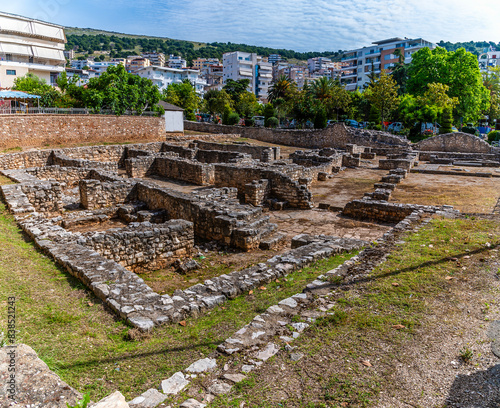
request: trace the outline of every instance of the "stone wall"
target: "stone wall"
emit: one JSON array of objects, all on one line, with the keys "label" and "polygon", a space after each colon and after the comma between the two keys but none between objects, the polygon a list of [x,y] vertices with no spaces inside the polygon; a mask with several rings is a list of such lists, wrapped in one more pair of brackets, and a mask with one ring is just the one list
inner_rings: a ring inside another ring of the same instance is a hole
[{"label": "stone wall", "polygon": [[49,157],[49,165],[55,165],[63,167],[77,167],[90,169],[95,168],[101,169],[109,171],[118,171],[118,162],[112,162],[94,161],[70,157],[59,151],[54,150]]},{"label": "stone wall", "polygon": [[415,150],[426,151],[453,152],[480,153],[493,153],[495,149],[485,141],[473,135],[465,133],[458,132],[456,133],[452,133],[435,136],[418,142],[414,147]]},{"label": "stone wall", "polygon": [[85,168],[77,167],[62,167],[57,165],[55,166],[49,166],[33,168],[26,169],[25,171],[29,174],[41,180],[54,180],[59,182],[64,183],[69,187],[77,186],[80,180],[86,178],[89,174],[89,170]]},{"label": "stone wall", "polygon": [[292,130],[237,126],[218,125],[207,123],[185,121],[185,129],[195,131],[210,133],[222,133],[233,134],[237,133],[244,137],[271,143],[297,147],[312,148],[322,148],[326,147],[341,148],[345,148],[349,144],[355,144],[370,147],[408,147],[410,142],[400,137],[384,132],[348,128],[343,124],[336,124],[325,129],[305,130]]},{"label": "stone wall", "polygon": [[253,158],[262,162],[268,162],[280,159],[280,146],[275,147],[259,146],[253,145],[246,143],[226,144],[202,141],[203,140],[195,140],[191,146],[204,150],[210,150],[229,151],[249,154]]},{"label": "stone wall", "polygon": [[86,233],[78,240],[78,244],[87,246],[105,257],[118,263],[123,266],[135,271],[154,270],[163,268],[171,264],[177,259],[190,256],[194,247],[194,232],[192,223],[184,220],[171,220],[160,224],[142,223],[131,223],[127,227],[95,232]]},{"label": "stone wall", "polygon": [[26,196],[31,204],[37,212],[57,212],[62,211],[63,207],[62,200],[62,189],[60,183],[41,181],[34,183],[24,183],[20,185],[23,192]]},{"label": "stone wall", "polygon": [[83,208],[91,210],[95,209],[118,206],[130,201],[134,201],[136,196],[134,187],[135,183],[124,180],[121,182],[104,182],[97,180],[80,180],[79,184],[80,198],[81,204]]},{"label": "stone wall", "polygon": [[212,185],[214,180],[214,170],[213,165],[202,163],[187,159],[168,157],[157,157],[154,163],[154,170],[155,174],[168,178],[189,182],[198,185]]},{"label": "stone wall", "polygon": [[6,149],[18,147],[40,147],[45,145],[100,142],[115,143],[146,140],[153,141],[165,140],[165,128],[164,119],[160,117],[130,116],[84,115],[10,115],[8,116],[0,116],[0,149]]}]

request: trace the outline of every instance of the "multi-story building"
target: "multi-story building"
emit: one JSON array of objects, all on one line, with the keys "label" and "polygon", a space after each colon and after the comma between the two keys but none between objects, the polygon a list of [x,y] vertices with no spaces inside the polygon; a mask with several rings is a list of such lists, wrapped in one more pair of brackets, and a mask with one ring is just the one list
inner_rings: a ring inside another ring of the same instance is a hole
[{"label": "multi-story building", "polygon": [[426,47],[433,49],[437,47],[437,45],[421,38],[411,39],[397,37],[371,43],[374,45],[353,50],[347,52],[342,59],[341,81],[346,87],[349,90],[361,89],[370,82],[370,78],[372,74],[380,74],[381,70],[391,71],[394,66],[398,63],[398,57],[394,54],[397,49],[401,50],[405,63],[410,63],[414,52]]},{"label": "multi-story building", "polygon": [[64,56],[64,50],[66,39],[62,26],[57,25],[11,14],[0,12],[0,88],[11,88],[14,84],[14,80],[31,73],[45,80],[48,84],[55,85],[58,75],[64,71],[66,60]]},{"label": "multi-story building", "polygon": [[336,63],[331,60],[330,58],[322,57],[316,57],[308,59],[308,68],[311,73],[322,70],[326,70],[328,69],[335,68],[336,64]]},{"label": "multi-story building", "polygon": [[71,60],[75,58],[75,51],[73,50],[65,50],[64,52],[64,56],[67,60]]},{"label": "multi-story building", "polygon": [[479,66],[482,72],[487,72],[489,69],[500,66],[500,51],[489,51],[487,52],[482,53],[484,54],[480,54],[478,58]]},{"label": "multi-story building", "polygon": [[122,63],[121,61],[96,61],[88,59],[89,60],[72,60],[70,63],[72,69],[79,70],[83,70],[87,68],[92,71],[95,72],[95,76],[99,76],[107,70],[110,66],[114,66],[118,65]]},{"label": "multi-story building", "polygon": [[144,58],[148,59],[151,63],[151,65],[159,66],[162,67],[166,65],[166,63],[165,54],[156,52],[146,52],[148,53],[143,53],[141,54],[142,58]]},{"label": "multi-story building", "polygon": [[169,59],[168,64],[167,64],[169,68],[180,69],[186,68],[187,66],[187,61],[180,56],[178,56],[170,55]]},{"label": "multi-story building", "polygon": [[242,79],[247,79],[250,81],[248,91],[254,93],[259,99],[267,99],[268,90],[272,82],[273,74],[273,69],[272,64],[266,61],[263,57],[259,56],[255,53],[249,53],[237,51],[236,52],[226,53],[223,56],[223,84],[226,84],[227,80],[231,79],[236,81]]},{"label": "multi-story building", "polygon": [[197,93],[201,95],[204,95],[205,86],[207,85],[206,81],[200,78],[200,73],[198,70],[188,69],[176,69],[167,67],[150,66],[139,69],[135,74],[151,80],[159,89],[161,91],[167,88],[170,84],[177,83],[181,83],[187,79],[194,85]]},{"label": "multi-story building", "polygon": [[197,69],[201,71],[205,68],[207,68],[212,65],[218,66],[222,64],[218,58],[197,58],[199,59],[194,60],[192,65],[193,69]]},{"label": "multi-story building", "polygon": [[78,80],[76,83],[77,86],[82,86],[88,83],[91,78],[94,78],[99,75],[96,75],[96,71],[92,69],[84,70],[82,69],[66,68],[66,73],[68,78],[73,78],[74,76],[78,76]]},{"label": "multi-story building", "polygon": [[279,54],[270,54],[268,58],[268,62],[274,65],[275,64],[283,60],[282,56]]},{"label": "multi-story building", "polygon": [[206,81],[208,86],[212,89],[222,89],[223,85],[223,65],[210,65],[206,68],[201,71],[201,75]]},{"label": "multi-story building", "polygon": [[136,73],[138,70],[151,66],[151,64],[150,60],[146,58],[139,57],[137,58],[133,58],[129,60],[127,58],[126,68],[127,72],[132,73]]}]

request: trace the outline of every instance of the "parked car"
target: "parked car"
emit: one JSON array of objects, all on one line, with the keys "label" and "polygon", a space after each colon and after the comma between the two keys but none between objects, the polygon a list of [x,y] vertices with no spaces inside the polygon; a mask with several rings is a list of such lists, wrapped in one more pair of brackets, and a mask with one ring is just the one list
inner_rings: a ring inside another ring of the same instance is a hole
[{"label": "parked car", "polygon": [[369,124],[369,122],[365,121],[361,122],[358,122],[358,127],[360,128],[364,128],[362,129],[368,128]]},{"label": "parked car", "polygon": [[347,119],[346,121],[345,119],[345,124],[348,126],[354,127],[358,127],[358,122],[352,119]]},{"label": "parked car", "polygon": [[442,127],[437,123],[432,123],[426,122],[428,123],[422,122],[421,125],[421,133],[423,134],[427,134],[431,133],[432,134],[436,134],[439,132],[439,128]]},{"label": "parked car", "polygon": [[334,124],[339,122],[336,120],[328,120],[327,122],[327,126],[333,125]]},{"label": "parked car", "polygon": [[254,126],[259,127],[263,127],[265,123],[265,117],[263,116],[255,116],[251,118],[254,120]]},{"label": "parked car", "polygon": [[458,129],[454,126],[452,126],[452,131],[453,133],[458,132]]},{"label": "parked car", "polygon": [[402,123],[400,122],[393,122],[387,127],[387,131],[394,132],[400,132],[404,127]]}]

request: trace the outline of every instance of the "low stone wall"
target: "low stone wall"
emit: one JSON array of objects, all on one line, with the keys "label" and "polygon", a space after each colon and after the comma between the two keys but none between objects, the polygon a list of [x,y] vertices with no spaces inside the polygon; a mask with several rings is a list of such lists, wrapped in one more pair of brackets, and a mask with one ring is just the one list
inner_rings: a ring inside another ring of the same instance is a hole
[{"label": "low stone wall", "polygon": [[26,196],[28,200],[37,212],[58,212],[63,210],[62,197],[62,189],[60,183],[54,182],[40,181],[35,183],[24,183],[20,185],[23,192]]},{"label": "low stone wall", "polygon": [[97,180],[80,180],[79,184],[80,198],[81,204],[83,208],[91,210],[109,207],[115,207],[130,201],[134,201],[136,196],[134,187],[135,183],[124,180],[121,182],[104,182]]},{"label": "low stone wall", "polygon": [[445,210],[449,211],[453,208],[449,206],[436,207],[434,206],[427,206],[407,204],[389,203],[385,201],[369,200],[354,200],[346,204],[342,213],[342,215],[359,220],[366,220],[392,223],[396,223],[401,221],[415,211],[418,211],[428,213],[435,213],[441,210]]},{"label": "low stone wall", "polygon": [[471,161],[492,162],[500,163],[500,151],[493,153],[477,153],[455,152],[426,151],[420,151],[419,156],[420,160],[425,161],[432,161],[433,158],[438,159],[444,159],[466,161],[473,160]]},{"label": "low stone wall", "polygon": [[291,146],[309,148],[322,148],[326,147],[341,148],[345,149],[348,144],[355,144],[370,147],[409,147],[409,142],[401,137],[384,132],[348,128],[343,124],[336,124],[333,126],[318,130],[292,130],[237,126],[218,125],[206,123],[185,121],[184,124],[185,130],[212,133],[240,134],[241,136],[270,143]]},{"label": "low stone wall", "polygon": [[52,151],[52,153],[49,157],[49,165],[55,165],[65,167],[77,167],[90,169],[95,168],[101,169],[109,171],[118,171],[118,162],[111,162],[93,161],[82,159],[73,158],[68,156],[61,152],[57,151]]},{"label": "low stone wall", "polygon": [[40,147],[45,145],[100,142],[115,143],[135,141],[158,141],[165,140],[165,126],[163,117],[127,116],[88,115],[47,115],[6,115],[0,116],[0,149],[6,149],[18,147]]},{"label": "low stone wall", "polygon": [[214,167],[210,164],[206,164],[187,159],[168,157],[157,157],[154,163],[154,170],[155,174],[168,178],[184,181],[198,185],[214,185]]},{"label": "low stone wall", "polygon": [[494,153],[494,148],[485,141],[473,135],[465,133],[458,132],[456,133],[452,133],[435,136],[421,141],[415,144],[414,149],[421,151],[457,152],[472,153]]},{"label": "low stone wall", "polygon": [[218,163],[239,163],[252,162],[253,160],[251,156],[247,154],[229,151],[211,150],[205,150],[197,149],[195,159],[200,162],[209,164]]},{"label": "low stone wall", "polygon": [[136,158],[126,159],[125,162],[125,169],[128,177],[135,178],[141,178],[155,173],[155,163],[156,157],[152,156],[136,156]]},{"label": "low stone wall", "polygon": [[123,266],[135,271],[154,270],[163,268],[171,264],[177,259],[190,256],[194,247],[194,232],[192,223],[184,220],[171,220],[160,224],[142,223],[131,223],[126,228],[112,229],[107,231],[86,233],[76,243],[89,247],[105,257],[118,263]]},{"label": "low stone wall", "polygon": [[77,186],[80,180],[86,178],[89,174],[89,169],[84,168],[80,167],[63,167],[56,165],[49,166],[33,168],[29,168],[24,171],[29,174],[41,180],[54,180],[59,182],[64,183],[69,187]]},{"label": "low stone wall", "polygon": [[253,158],[262,162],[269,162],[280,159],[280,147],[278,146],[274,147],[258,146],[245,143],[229,144],[225,144],[195,140],[191,146],[196,147],[202,150],[213,150],[237,152],[247,154]]}]

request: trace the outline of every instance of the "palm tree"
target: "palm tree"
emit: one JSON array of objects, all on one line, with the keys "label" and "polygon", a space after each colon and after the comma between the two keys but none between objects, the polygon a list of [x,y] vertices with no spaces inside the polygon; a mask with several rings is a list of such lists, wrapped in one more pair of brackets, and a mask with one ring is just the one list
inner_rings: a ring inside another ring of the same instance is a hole
[{"label": "palm tree", "polygon": [[268,92],[268,101],[271,102],[279,98],[285,98],[287,90],[289,89],[292,83],[289,77],[285,75],[281,75],[278,79],[270,88]]},{"label": "palm tree", "polygon": [[320,77],[313,82],[310,89],[311,94],[317,99],[323,102],[331,97],[331,93],[335,85],[333,79],[325,77]]}]

